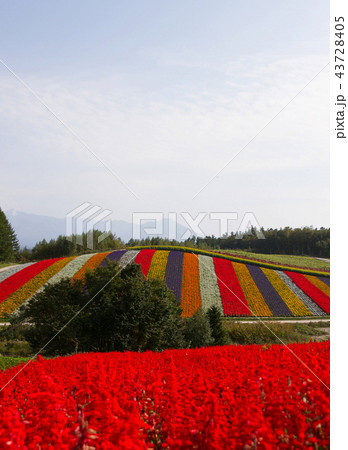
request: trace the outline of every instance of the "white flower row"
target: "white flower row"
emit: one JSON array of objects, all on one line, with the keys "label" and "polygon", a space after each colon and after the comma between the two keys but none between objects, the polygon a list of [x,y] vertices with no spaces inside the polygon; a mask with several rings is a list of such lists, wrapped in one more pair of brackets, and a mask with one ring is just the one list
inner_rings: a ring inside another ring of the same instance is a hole
[{"label": "white flower row", "polygon": [[76,257],[65,266],[59,272],[54,275],[41,287],[30,297],[24,302],[23,302],[22,306],[25,307],[34,295],[39,293],[43,291],[45,287],[49,284],[54,284],[60,281],[65,278],[72,278],[83,266],[91,257],[96,254],[86,254],[88,255],[83,255]]},{"label": "white flower row", "polygon": [[119,261],[119,265],[122,269],[128,265],[130,263],[134,262],[139,252],[139,250],[130,250],[125,253],[122,256]]},{"label": "white flower row", "polygon": [[212,306],[216,306],[220,311],[223,315],[223,310],[219,287],[215,270],[213,258],[208,256],[202,255],[198,255],[199,263],[199,273],[200,287],[202,303],[202,310],[208,310]]},{"label": "white flower row", "polygon": [[294,293],[314,315],[319,316],[323,316],[327,314],[308,296],[292,281],[290,277],[283,272],[278,270],[275,271],[284,282]]},{"label": "white flower row", "polygon": [[29,262],[31,263],[21,264],[19,265],[8,269],[0,273],[0,283],[9,277],[20,271],[26,267],[27,267],[35,263],[33,262]]}]

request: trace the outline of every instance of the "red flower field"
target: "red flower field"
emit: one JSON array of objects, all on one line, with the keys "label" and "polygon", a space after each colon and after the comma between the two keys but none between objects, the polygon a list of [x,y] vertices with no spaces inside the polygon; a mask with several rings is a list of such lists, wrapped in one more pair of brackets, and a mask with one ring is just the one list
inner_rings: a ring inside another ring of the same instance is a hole
[{"label": "red flower field", "polygon": [[[329,448],[329,342],[288,345],[294,355],[284,346],[230,346],[190,350],[168,350],[161,353],[89,353],[47,360],[40,358],[23,369],[0,393],[0,448],[41,449],[51,448],[68,449],[76,448],[129,449],[167,448],[172,449],[248,449]],[[0,373],[0,387],[4,386],[24,366],[18,366]]]}]

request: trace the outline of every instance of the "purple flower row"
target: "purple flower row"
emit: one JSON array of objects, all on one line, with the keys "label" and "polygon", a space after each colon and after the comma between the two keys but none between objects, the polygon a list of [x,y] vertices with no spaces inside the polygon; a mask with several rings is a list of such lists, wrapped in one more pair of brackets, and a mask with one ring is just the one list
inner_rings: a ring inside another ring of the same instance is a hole
[{"label": "purple flower row", "polygon": [[252,265],[246,264],[247,267],[254,281],[273,315],[274,316],[293,316],[292,312],[270,282],[260,267]]},{"label": "purple flower row", "polygon": [[178,251],[170,251],[168,258],[165,275],[165,281],[168,287],[174,294],[178,302],[180,302],[181,298],[182,275],[183,269],[183,264],[184,252]]}]

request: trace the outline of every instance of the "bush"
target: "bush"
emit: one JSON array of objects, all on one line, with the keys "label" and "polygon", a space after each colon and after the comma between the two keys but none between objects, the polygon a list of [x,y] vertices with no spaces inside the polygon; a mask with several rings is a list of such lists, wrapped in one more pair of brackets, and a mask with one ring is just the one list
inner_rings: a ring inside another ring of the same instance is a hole
[{"label": "bush", "polygon": [[207,314],[211,331],[211,335],[213,340],[213,345],[225,345],[227,342],[227,336],[225,330],[223,329],[223,325],[222,321],[223,319],[220,310],[215,306],[213,306],[208,309]]},{"label": "bush", "polygon": [[226,321],[224,325],[232,344],[256,344],[281,343],[278,338],[280,338],[284,343],[297,342],[307,342],[311,339],[308,333],[303,334],[296,323],[272,323],[266,322],[262,323],[258,322],[254,323],[235,323]]},{"label": "bush", "polygon": [[190,348],[196,348],[205,347],[213,344],[213,340],[210,327],[208,318],[206,314],[199,308],[192,317],[185,319],[184,333],[184,337],[186,342],[186,346]]},{"label": "bush", "polygon": [[33,297],[27,306],[20,309],[16,318],[12,319],[13,326],[17,323],[29,323],[25,329],[25,337],[34,351],[38,351],[48,342],[50,343],[43,349],[43,353],[52,355],[59,354],[67,354],[79,351],[138,351],[153,350],[158,351],[168,348],[182,348],[185,344],[183,336],[183,324],[180,316],[182,311],[173,294],[161,280],[144,279],[139,265],[130,265],[118,273],[118,264],[109,264],[106,268],[100,267],[87,273],[85,283],[79,280],[72,283],[68,278],[54,285],[47,285],[44,290]]}]

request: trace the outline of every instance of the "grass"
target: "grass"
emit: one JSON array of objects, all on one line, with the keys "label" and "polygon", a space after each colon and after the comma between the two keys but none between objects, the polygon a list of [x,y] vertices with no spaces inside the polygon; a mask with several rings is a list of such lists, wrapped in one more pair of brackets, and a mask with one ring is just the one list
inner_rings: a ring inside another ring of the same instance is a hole
[{"label": "grass", "polygon": [[26,362],[30,359],[27,357],[20,357],[4,356],[0,356],[0,370],[5,370],[5,369],[13,367],[23,362]]},{"label": "grass", "polygon": [[12,262],[0,262],[0,269],[8,266],[16,265],[16,263]]},{"label": "grass", "polygon": [[322,261],[316,258],[307,256],[286,255],[272,254],[262,254],[243,251],[237,250],[219,250],[219,251],[233,255],[254,259],[258,259],[274,263],[283,264],[301,267],[309,269],[318,270],[330,270],[330,262]]},{"label": "grass", "polygon": [[329,333],[320,329],[321,327],[325,328],[328,326],[323,322],[319,328],[317,323],[305,323],[301,324],[295,323],[270,323],[266,326],[261,323],[249,324],[224,321],[223,327],[226,331],[231,344],[274,344],[281,343],[280,340],[286,344],[297,342],[307,342],[311,341],[322,340],[322,336],[327,336],[329,339]]}]

